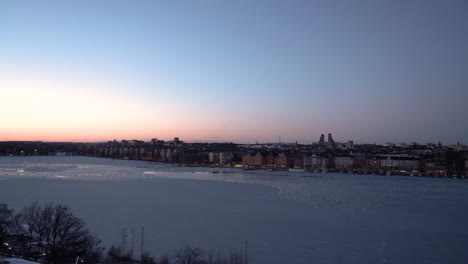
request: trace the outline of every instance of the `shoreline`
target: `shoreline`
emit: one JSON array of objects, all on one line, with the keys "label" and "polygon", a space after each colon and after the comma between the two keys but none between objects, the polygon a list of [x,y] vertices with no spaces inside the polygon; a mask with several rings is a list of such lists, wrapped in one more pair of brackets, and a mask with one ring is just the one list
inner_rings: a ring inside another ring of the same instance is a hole
[{"label": "shoreline", "polygon": [[[225,165],[221,166],[216,164],[189,164],[168,162],[151,160],[139,159],[117,158],[100,156],[84,155],[24,155],[26,156],[18,155],[12,155],[8,156],[0,156],[0,157],[21,157],[25,158],[30,157],[74,157],[97,158],[109,160],[128,161],[134,161],[152,163],[162,164],[175,167],[188,168],[220,169],[232,169],[239,170],[241,173],[253,175],[272,175],[265,173],[260,174],[258,173],[249,173],[249,171],[281,172],[287,172],[288,174],[274,176],[286,176],[297,175],[301,177],[320,177],[318,176],[313,176],[310,174],[316,174],[325,175],[331,173],[357,175],[391,176],[422,178],[435,178],[458,179],[468,179],[467,175],[460,175],[456,174],[452,175],[430,174],[401,172],[397,171],[385,170],[363,171],[357,170],[347,171],[349,170],[343,170],[339,171],[331,169],[326,170],[322,169],[275,168],[269,167],[244,167],[237,165]],[[232,173],[219,170],[214,170],[209,173],[215,174],[220,173]],[[303,176],[304,173],[311,176]]]}]

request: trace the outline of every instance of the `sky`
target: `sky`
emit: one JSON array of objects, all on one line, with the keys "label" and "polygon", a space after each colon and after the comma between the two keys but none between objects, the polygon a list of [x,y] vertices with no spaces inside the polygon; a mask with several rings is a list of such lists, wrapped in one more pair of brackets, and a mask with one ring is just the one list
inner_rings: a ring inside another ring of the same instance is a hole
[{"label": "sky", "polygon": [[274,0],[244,1],[122,1],[118,0],[108,1],[46,1],[0,0],[0,140],[91,141],[158,138],[167,140],[176,137],[186,141],[208,141],[245,143],[286,141],[308,143],[318,141],[320,134],[332,133],[336,142],[351,140],[359,143],[416,142],[468,143],[468,2],[464,0],[408,0],[278,1]]}]

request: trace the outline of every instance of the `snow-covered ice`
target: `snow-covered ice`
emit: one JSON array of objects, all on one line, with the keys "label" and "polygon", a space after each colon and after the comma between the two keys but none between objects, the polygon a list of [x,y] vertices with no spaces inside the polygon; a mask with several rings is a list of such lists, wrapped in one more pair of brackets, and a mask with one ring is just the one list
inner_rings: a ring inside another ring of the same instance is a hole
[{"label": "snow-covered ice", "polygon": [[7,258],[3,260],[7,260],[6,261],[11,264],[39,264],[38,262],[34,262],[22,259],[16,258]]},{"label": "snow-covered ice", "polygon": [[[249,239],[249,251],[257,263],[414,263],[467,263],[468,229],[468,181],[462,180],[388,176],[302,173],[258,171],[245,171],[228,168],[197,168],[181,167],[168,164],[83,157],[1,157],[0,162],[0,199],[17,210],[33,201],[63,203],[72,207],[103,240],[104,247],[120,243],[120,230],[125,227],[138,233],[140,226],[145,225],[145,249],[157,255],[187,244],[223,250],[243,247],[245,240]],[[213,174],[213,170],[222,172]]]}]

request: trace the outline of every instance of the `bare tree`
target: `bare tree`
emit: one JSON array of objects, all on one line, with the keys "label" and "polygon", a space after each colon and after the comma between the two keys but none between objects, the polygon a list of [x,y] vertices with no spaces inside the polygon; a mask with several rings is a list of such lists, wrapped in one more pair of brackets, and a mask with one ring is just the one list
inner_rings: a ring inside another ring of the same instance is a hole
[{"label": "bare tree", "polygon": [[147,253],[146,253],[142,255],[140,261],[141,264],[156,264],[155,260],[154,262],[154,257],[151,256]]},{"label": "bare tree", "polygon": [[227,255],[222,254],[219,252],[215,253],[211,250],[207,251],[194,247],[185,246],[184,248],[177,250],[175,256],[176,264],[247,264],[245,255],[241,251],[237,250],[233,250]]},{"label": "bare tree", "polygon": [[25,208],[15,217],[15,226],[18,233],[29,239],[22,240],[22,246],[26,254],[34,254],[38,253],[45,256],[48,261],[52,263],[65,263],[72,262],[78,256],[83,257],[96,256],[96,249],[99,242],[88,230],[84,221],[74,215],[71,209],[68,206],[49,204],[43,207],[35,203]]},{"label": "bare tree", "polygon": [[197,247],[192,247],[186,246],[182,248],[178,250],[177,250],[175,254],[176,264],[205,264],[206,262],[205,258],[206,254],[207,253],[203,250]]},{"label": "bare tree", "polygon": [[230,252],[228,256],[225,255],[218,252],[215,256],[212,252],[211,250],[207,255],[207,259],[206,260],[207,264],[246,264],[245,261],[245,257],[240,251],[234,250]]},{"label": "bare tree", "polygon": [[170,264],[170,257],[167,255],[163,255],[161,256],[160,256],[157,262],[157,264]]},{"label": "bare tree", "polygon": [[229,264],[229,263],[226,257],[222,254],[218,252],[216,255],[214,254],[213,250],[210,250],[207,254],[207,263],[210,264]]},{"label": "bare tree", "polygon": [[132,258],[130,254],[124,254],[121,248],[116,246],[111,246],[109,250],[108,249],[107,257],[105,263],[130,263],[132,262]]},{"label": "bare tree", "polygon": [[245,260],[245,258],[243,254],[239,251],[231,251],[229,257],[229,264],[246,264],[244,260]]},{"label": "bare tree", "polygon": [[8,204],[0,203],[0,249],[2,249],[3,245],[3,244],[9,233],[9,230],[11,225],[13,213],[13,210],[9,209],[7,205]]},{"label": "bare tree", "polygon": [[13,214],[13,210],[9,209],[8,210],[8,205],[4,203],[0,203],[0,242],[4,243],[4,240],[8,234],[8,230],[10,226],[12,219]]},{"label": "bare tree", "polygon": [[14,233],[18,235],[18,240],[20,247],[20,251],[19,253],[23,256],[33,258],[37,260],[42,250],[41,242],[44,240],[39,231],[39,220],[42,208],[37,202],[36,202],[24,208],[21,212],[16,215],[14,219],[14,223],[13,227]]}]

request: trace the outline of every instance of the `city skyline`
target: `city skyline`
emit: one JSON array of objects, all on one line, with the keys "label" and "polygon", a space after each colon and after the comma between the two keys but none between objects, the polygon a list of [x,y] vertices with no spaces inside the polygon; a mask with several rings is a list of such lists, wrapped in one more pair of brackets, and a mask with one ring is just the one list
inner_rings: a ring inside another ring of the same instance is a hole
[{"label": "city skyline", "polygon": [[468,143],[468,123],[465,116],[468,111],[468,49],[468,6],[465,1],[310,1],[246,1],[232,2],[202,1],[196,2],[164,1],[79,1],[73,2],[51,1],[1,1],[0,6],[0,88],[3,100],[0,106],[0,141],[24,140],[93,142],[110,140],[159,138],[169,140],[177,136],[186,141],[236,142],[240,143],[275,142],[281,137],[283,142],[317,142],[320,134],[332,133],[338,142],[353,140],[357,143],[436,143],[440,140],[443,144]]}]

